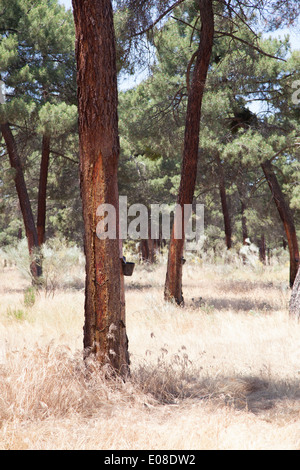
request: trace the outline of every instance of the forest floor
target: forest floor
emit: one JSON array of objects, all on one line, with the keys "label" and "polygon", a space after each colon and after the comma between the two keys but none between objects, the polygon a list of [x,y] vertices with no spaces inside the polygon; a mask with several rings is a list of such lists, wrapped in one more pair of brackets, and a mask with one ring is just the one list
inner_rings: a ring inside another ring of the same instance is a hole
[{"label": "forest floor", "polygon": [[87,368],[82,362],[82,340],[84,293],[82,288],[55,291],[52,295],[23,293],[30,284],[12,267],[0,269],[0,449],[44,449],[185,450],[273,450],[300,450],[300,325],[288,318],[289,291],[288,284],[288,267],[260,267],[256,269],[226,265],[200,265],[186,263],[184,270],[184,308],[164,303],[163,296],[165,265],[137,267],[133,276],[126,279],[127,328],[131,358],[131,378],[126,382],[111,378],[106,380],[94,364]]}]

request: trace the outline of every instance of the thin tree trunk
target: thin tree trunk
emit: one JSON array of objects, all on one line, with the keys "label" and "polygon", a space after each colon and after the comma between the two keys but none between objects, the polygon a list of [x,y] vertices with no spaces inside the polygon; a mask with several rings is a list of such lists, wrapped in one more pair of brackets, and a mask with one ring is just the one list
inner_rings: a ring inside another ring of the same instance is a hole
[{"label": "thin tree trunk", "polygon": [[[199,6],[202,25],[200,36],[200,42],[196,58],[192,81],[189,92],[187,109],[183,156],[181,174],[181,179],[177,203],[182,209],[183,216],[181,220],[184,220],[184,204],[192,204],[196,181],[198,159],[199,139],[201,111],[202,101],[213,44],[214,30],[214,14],[212,4],[212,0],[199,0]],[[182,226],[182,235],[181,239],[175,239],[175,226],[173,223],[173,228],[170,243],[164,295],[166,301],[175,301],[178,305],[183,304],[182,283],[182,264],[185,233]]]},{"label": "thin tree trunk", "polygon": [[149,232],[148,239],[142,239],[140,243],[140,252],[142,261],[145,261],[149,263],[149,264],[153,264],[155,261],[155,252],[156,240],[152,240],[151,237],[151,224],[149,220]]},{"label": "thin tree trunk", "polygon": [[241,201],[241,209],[242,227],[242,233],[243,245],[247,245],[248,244],[247,241],[249,237],[248,238],[248,233],[247,220],[245,215],[246,205],[244,201],[242,199]]},{"label": "thin tree trunk", "polygon": [[279,214],[284,226],[287,238],[290,256],[290,285],[292,288],[298,271],[299,265],[299,250],[295,226],[292,213],[288,205],[285,200],[283,193],[279,184],[275,173],[272,167],[272,162],[268,160],[261,164],[263,171],[272,193],[274,201],[276,205]]},{"label": "thin tree trunk", "polygon": [[39,188],[38,197],[38,204],[37,227],[38,243],[40,247],[44,243],[45,239],[46,213],[46,205],[47,185],[49,164],[50,150],[50,137],[44,135],[42,141],[42,154],[40,170]]},{"label": "thin tree trunk", "polygon": [[265,265],[266,263],[266,248],[265,237],[263,234],[260,239],[259,256],[261,262]]},{"label": "thin tree trunk", "polygon": [[[35,224],[31,206],[25,181],[21,162],[14,137],[8,123],[3,123],[1,126],[1,131],[5,141],[9,157],[11,167],[15,170],[15,177],[14,177],[16,189],[23,218],[26,235],[28,242],[29,254],[32,256],[39,246],[37,232]],[[33,279],[38,279],[42,274],[42,270],[37,255],[37,258],[32,261],[30,267]]]},{"label": "thin tree trunk", "polygon": [[[92,353],[103,364],[109,364],[115,371],[127,375],[129,361],[127,339],[125,325],[125,309],[124,282],[120,257],[118,212],[119,208],[117,176],[119,153],[117,102],[117,81],[115,39],[112,5],[110,0],[73,0],[73,6],[76,34],[76,47],[79,118],[81,191],[85,232],[86,276],[84,342],[85,354]],[[111,205],[116,209],[117,221],[117,239],[99,239],[96,234],[97,219],[96,214],[98,206],[105,203]]]},{"label": "thin tree trunk", "polygon": [[144,239],[143,238],[140,242],[140,250],[141,260],[144,261],[149,261],[149,249],[148,240]]},{"label": "thin tree trunk", "polygon": [[232,245],[232,232],[230,216],[228,207],[226,190],[225,181],[224,171],[221,160],[219,155],[217,155],[217,161],[219,177],[219,190],[221,201],[223,215],[224,223],[225,236],[227,249],[231,249]]},{"label": "thin tree trunk", "polygon": [[298,269],[298,272],[293,285],[292,293],[290,301],[290,315],[298,320],[300,320],[300,269]]}]

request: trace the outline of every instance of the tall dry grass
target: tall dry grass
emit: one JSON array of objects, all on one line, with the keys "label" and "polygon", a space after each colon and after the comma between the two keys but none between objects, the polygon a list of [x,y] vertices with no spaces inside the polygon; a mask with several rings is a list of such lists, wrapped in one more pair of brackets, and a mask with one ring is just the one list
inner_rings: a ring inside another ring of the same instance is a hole
[{"label": "tall dry grass", "polygon": [[0,449],[274,449],[300,449],[300,391],[299,387],[300,361],[300,326],[288,318],[288,268],[223,265],[204,265],[188,262],[184,270],[184,284],[185,308],[180,308],[163,302],[164,265],[137,267],[132,278],[126,279],[127,326],[131,359],[131,378],[125,383],[112,376],[109,380],[92,360],[88,366],[82,363],[82,337],[84,294],[80,288],[56,289],[54,295],[36,294],[33,302],[29,302],[24,294],[30,285],[13,267],[1,269],[0,278]]}]

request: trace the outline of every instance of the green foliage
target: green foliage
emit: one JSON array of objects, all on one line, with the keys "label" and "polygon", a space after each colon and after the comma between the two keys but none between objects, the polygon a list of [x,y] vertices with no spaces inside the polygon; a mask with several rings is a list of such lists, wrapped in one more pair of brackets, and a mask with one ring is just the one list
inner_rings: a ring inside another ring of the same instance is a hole
[{"label": "green foliage", "polygon": [[[241,40],[235,43],[226,33],[231,34],[230,24],[216,16],[216,30],[224,30],[224,35],[216,35],[211,63],[202,108],[198,173],[195,201],[205,205],[206,232],[211,225],[218,234],[216,240],[224,239],[224,224],[219,191],[220,176],[216,156],[220,158],[224,173],[234,241],[238,245],[242,239],[242,223],[241,204],[247,207],[243,214],[251,240],[258,244],[263,233],[266,237],[268,246],[274,247],[280,244],[285,232],[273,203],[270,199],[271,195],[260,165],[265,159],[271,159],[277,167],[277,174],[286,196],[294,209],[299,207],[298,175],[299,157],[295,144],[299,135],[299,122],[295,118],[295,108],[291,102],[291,81],[298,77],[299,63],[297,53],[291,54],[288,38],[282,40],[257,38],[241,19],[235,16],[236,36]],[[198,44],[198,13],[193,1],[176,9],[172,17],[155,34],[155,39],[152,44],[156,51],[151,76],[136,87],[120,95],[120,125],[122,154],[120,177],[122,193],[128,192],[140,202],[175,202],[180,179],[181,157],[187,98],[187,70],[191,65],[190,76],[193,69],[190,59]],[[258,116],[252,109],[257,100],[262,110]],[[269,56],[278,57],[285,60],[277,60]],[[209,236],[211,244],[215,237]]]},{"label": "green foliage", "polygon": [[25,320],[26,318],[26,312],[23,311],[25,310],[14,308],[8,307],[6,313],[8,318],[12,320],[15,320],[20,322]]},{"label": "green foliage", "polygon": [[28,287],[24,292],[24,305],[26,308],[30,308],[34,306],[36,299],[36,289],[33,287]]},{"label": "green foliage", "polygon": [[[12,0],[0,17],[0,66],[1,78],[5,83],[7,99],[5,105],[0,105],[0,121],[10,123],[22,162],[24,175],[35,218],[37,209],[38,186],[42,147],[42,138],[46,135],[50,137],[50,158],[47,193],[47,237],[52,236],[58,231],[75,240],[82,240],[82,225],[78,165],[79,158],[77,124],[77,103],[76,70],[74,45],[75,41],[74,21],[71,12],[67,11],[55,0]],[[6,146],[0,140],[0,153],[3,157],[0,162],[0,196],[10,210],[10,220],[8,224],[5,211],[0,213],[1,241],[5,244],[13,242],[13,232],[17,237],[22,217],[16,202],[13,171],[9,169]],[[68,205],[69,216],[68,221],[60,223]]]},{"label": "green foliage", "polygon": [[[216,35],[202,108],[198,172],[195,202],[205,204],[206,246],[207,253],[219,252],[219,246],[224,246],[224,223],[219,189],[220,179],[219,158],[224,175],[235,248],[239,250],[242,239],[242,202],[245,206],[244,215],[251,240],[258,244],[263,233],[269,247],[274,248],[281,243],[284,232],[260,166],[264,160],[271,159],[287,200],[292,208],[299,232],[300,191],[299,148],[299,107],[292,102],[293,82],[300,79],[300,51],[291,51],[288,39],[263,39],[253,33],[263,24],[258,21],[260,9],[253,9],[248,1],[243,6],[232,0],[231,18],[223,2],[214,2]],[[78,164],[79,158],[78,143],[74,20],[56,0],[12,0],[5,3],[5,9],[0,16],[0,69],[7,93],[7,103],[0,106],[0,120],[10,122],[18,146],[35,218],[42,139],[44,134],[51,138],[51,153],[47,193],[47,238],[63,238],[62,251],[51,241],[45,248],[44,258],[45,280],[50,290],[65,284],[62,272],[55,276],[62,264],[71,270],[70,253],[72,242],[82,248],[83,231]],[[147,2],[135,2],[131,0],[114,1],[119,79],[147,64],[149,75],[139,85],[119,95],[119,124],[121,151],[119,169],[119,190],[121,195],[127,195],[129,204],[139,202],[149,206],[154,203],[174,204],[176,200],[179,186],[188,92],[194,65],[191,59],[198,46],[200,27],[198,1],[186,0],[146,35],[132,35],[144,29],[173,2],[162,0]],[[7,247],[6,255],[11,257],[28,273],[26,242],[17,242],[22,224],[14,186],[15,172],[10,168],[4,143],[0,143],[0,246],[14,245],[14,256]],[[275,26],[277,14],[281,14],[283,23],[297,14],[297,2],[291,1],[289,11],[284,11],[284,2],[273,0],[264,13],[269,27]],[[284,60],[275,60],[272,55]]]},{"label": "green foliage", "polygon": [[56,138],[63,134],[67,134],[71,132],[76,128],[78,116],[77,107],[74,105],[69,105],[65,102],[56,104],[52,104],[48,102],[43,106],[42,106],[39,112],[39,125],[37,131],[39,133],[42,135],[49,135],[54,138]]}]

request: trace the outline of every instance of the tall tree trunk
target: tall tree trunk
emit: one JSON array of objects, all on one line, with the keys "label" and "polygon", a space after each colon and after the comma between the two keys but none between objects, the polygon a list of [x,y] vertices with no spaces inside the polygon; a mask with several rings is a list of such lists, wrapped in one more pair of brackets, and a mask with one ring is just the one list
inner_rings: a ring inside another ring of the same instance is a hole
[{"label": "tall tree trunk", "polygon": [[[196,181],[198,159],[199,139],[201,111],[202,100],[212,51],[214,34],[214,16],[212,0],[199,0],[199,6],[202,25],[200,36],[200,42],[195,63],[192,81],[189,92],[187,110],[181,176],[179,192],[177,200],[177,204],[181,206],[183,215],[182,220],[184,220],[184,204],[192,204]],[[170,242],[164,295],[166,300],[171,301],[175,301],[178,305],[183,304],[182,283],[182,264],[185,233],[182,226],[182,235],[181,239],[175,239],[175,227],[174,223]]]},{"label": "tall tree trunk", "polygon": [[266,245],[265,238],[264,234],[263,234],[260,239],[259,254],[260,261],[265,265],[266,263]]},{"label": "tall tree trunk", "polygon": [[149,226],[148,224],[149,230],[148,239],[141,239],[140,244],[140,254],[142,261],[145,261],[149,263],[149,264],[153,264],[155,261],[156,256],[155,255],[155,249],[157,245],[157,241],[151,239],[151,223],[149,220]]},{"label": "tall tree trunk", "polygon": [[298,269],[298,272],[293,285],[292,293],[290,301],[290,315],[298,320],[300,320],[300,269]]},{"label": "tall tree trunk", "polygon": [[221,160],[218,153],[216,157],[218,166],[219,180],[219,190],[221,201],[223,215],[224,223],[225,236],[227,249],[231,249],[232,245],[232,232],[230,216],[228,207],[226,189],[224,171]]},{"label": "tall tree trunk", "polygon": [[50,150],[50,137],[44,135],[42,141],[42,154],[40,170],[39,188],[38,197],[38,203],[37,226],[38,243],[40,247],[44,243],[45,239],[46,212],[46,205],[47,185],[49,164]]},{"label": "tall tree trunk", "polygon": [[243,245],[247,245],[248,233],[247,220],[245,215],[246,205],[244,201],[242,199],[241,201],[241,210],[242,228],[242,233]]},{"label": "tall tree trunk", "polygon": [[268,160],[261,164],[263,171],[272,193],[274,201],[276,205],[279,214],[284,226],[287,238],[290,256],[290,285],[292,288],[298,271],[299,265],[299,250],[295,226],[292,213],[286,201],[278,181],[275,173],[272,168],[272,163]]},{"label": "tall tree trunk", "polygon": [[[21,162],[14,137],[8,123],[3,123],[1,126],[1,131],[5,141],[9,157],[11,167],[15,170],[15,175],[14,179],[24,223],[25,230],[28,243],[29,252],[31,256],[37,251],[39,246],[37,232],[35,224],[30,201],[25,181]],[[32,262],[30,267],[33,278],[37,280],[41,275],[42,271],[38,256]]]},{"label": "tall tree trunk", "polygon": [[[101,364],[109,364],[115,371],[127,375],[129,361],[125,322],[124,282],[120,259],[118,211],[119,207],[117,174],[119,154],[118,121],[117,108],[118,102],[115,39],[112,4],[110,0],[73,0],[73,6],[76,34],[76,47],[79,119],[81,191],[85,234],[86,276],[85,303],[84,347],[86,354],[93,353]],[[96,234],[97,219],[96,214],[98,206],[105,203],[111,205],[116,209],[117,223],[117,239],[99,239]]]}]

